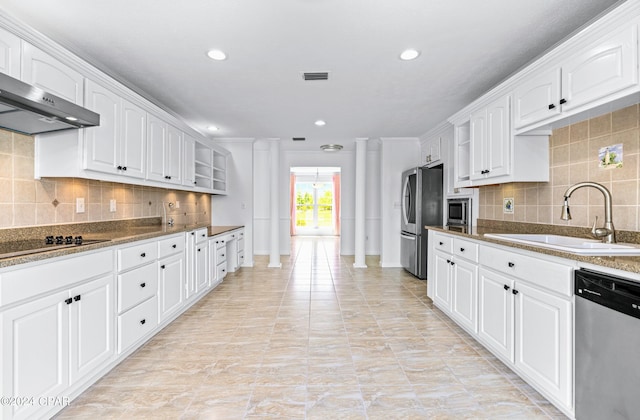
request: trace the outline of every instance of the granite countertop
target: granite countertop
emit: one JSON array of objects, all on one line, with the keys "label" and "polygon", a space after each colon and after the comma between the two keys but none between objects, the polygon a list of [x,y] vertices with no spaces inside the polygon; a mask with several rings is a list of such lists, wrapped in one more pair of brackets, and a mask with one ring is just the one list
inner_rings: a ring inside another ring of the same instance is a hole
[{"label": "granite countertop", "polygon": [[44,236],[73,235],[82,235],[85,240],[93,240],[104,241],[80,246],[74,246],[56,249],[48,251],[5,258],[0,258],[0,269],[17,265],[43,260],[60,256],[68,255],[159,237],[203,228],[207,228],[209,237],[225,233],[244,226],[212,226],[206,223],[173,226],[163,225],[160,218],[146,218],[144,219],[133,219],[118,221],[86,223],[11,229],[0,230],[0,255],[4,250],[9,249],[13,241],[35,239],[43,240]]},{"label": "granite countertop", "polygon": [[[455,235],[525,250],[590,264],[640,274],[640,256],[596,256],[582,255],[551,249],[485,237],[484,233],[504,233],[553,234],[580,237],[591,239],[589,228],[577,228],[573,227],[514,222],[506,222],[483,220],[478,220],[478,226],[474,227],[469,232],[465,229],[451,228],[444,226],[425,226],[426,229],[444,232]],[[640,243],[640,232],[615,231],[619,242],[634,243]]]}]

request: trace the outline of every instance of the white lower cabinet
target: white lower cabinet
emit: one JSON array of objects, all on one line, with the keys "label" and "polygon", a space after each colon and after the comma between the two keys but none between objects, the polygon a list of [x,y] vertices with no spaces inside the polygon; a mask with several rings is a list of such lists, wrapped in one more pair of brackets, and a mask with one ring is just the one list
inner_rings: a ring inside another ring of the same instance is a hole
[{"label": "white lower cabinet", "polygon": [[[8,420],[52,417],[72,399],[111,369],[196,301],[185,302],[190,292],[186,267],[193,266],[193,293],[202,296],[211,288],[212,272],[222,279],[226,273],[226,253],[227,233],[211,239],[205,227],[188,234],[180,233],[53,259],[23,267],[0,269],[0,373],[0,396],[19,399],[19,403],[1,405],[0,418]],[[215,254],[211,260],[209,249],[210,241]],[[43,403],[40,397],[50,399]],[[189,240],[194,244],[192,253]]]},{"label": "white lower cabinet", "polygon": [[[477,286],[478,268],[477,264],[478,252],[478,245],[459,238],[455,238],[446,242],[441,236],[437,236],[434,254],[434,272],[432,277],[435,281],[434,295],[433,299],[437,306],[443,310],[453,318],[463,327],[474,334],[477,330]],[[445,253],[443,249],[450,251]]]},{"label": "white lower cabinet", "polygon": [[[479,241],[471,241],[433,231],[429,238],[429,281],[436,283],[429,294],[435,305],[441,309],[567,415],[573,416],[573,316],[572,283],[573,263],[540,255],[524,251],[515,252],[507,248],[492,245]],[[461,251],[468,254],[465,259],[460,256]],[[443,248],[452,250],[443,253]]]},{"label": "white lower cabinet", "polygon": [[[43,297],[24,302],[0,313],[2,328],[1,362],[2,380],[0,394],[4,397],[26,398],[23,404],[8,404],[2,406],[2,419],[24,419],[44,416],[56,408],[41,403],[39,397],[62,397],[68,395],[64,392],[86,379],[115,359],[115,280],[112,272],[92,277],[96,269],[84,266],[81,256],[59,262],[14,272],[7,276],[6,281],[23,278],[27,281],[44,268],[54,279],[64,275],[63,270],[69,263],[77,262],[78,270],[86,269],[87,277],[85,283],[51,293]],[[99,254],[106,258],[112,257],[113,253]],[[31,289],[35,296],[40,292],[36,289]]]},{"label": "white lower cabinet", "polygon": [[184,301],[185,266],[184,259],[184,253],[180,253],[160,260],[158,261],[159,271],[158,292],[159,308],[158,306],[159,321],[162,322],[168,318],[180,309]]}]

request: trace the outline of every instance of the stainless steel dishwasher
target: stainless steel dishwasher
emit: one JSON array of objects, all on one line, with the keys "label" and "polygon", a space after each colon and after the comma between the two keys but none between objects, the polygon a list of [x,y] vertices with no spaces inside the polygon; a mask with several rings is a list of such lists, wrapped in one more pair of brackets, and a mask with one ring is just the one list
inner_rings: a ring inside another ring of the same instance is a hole
[{"label": "stainless steel dishwasher", "polygon": [[575,405],[577,420],[602,419],[640,419],[640,283],[603,273],[582,269],[575,272]]}]

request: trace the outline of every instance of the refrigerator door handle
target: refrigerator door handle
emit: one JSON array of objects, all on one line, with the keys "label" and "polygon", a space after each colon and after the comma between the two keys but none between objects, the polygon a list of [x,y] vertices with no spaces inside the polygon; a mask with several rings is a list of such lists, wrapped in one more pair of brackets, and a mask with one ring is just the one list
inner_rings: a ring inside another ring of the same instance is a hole
[{"label": "refrigerator door handle", "polygon": [[403,234],[401,234],[401,238],[406,239],[412,240],[415,241],[416,239],[416,237],[414,236],[410,236]]}]

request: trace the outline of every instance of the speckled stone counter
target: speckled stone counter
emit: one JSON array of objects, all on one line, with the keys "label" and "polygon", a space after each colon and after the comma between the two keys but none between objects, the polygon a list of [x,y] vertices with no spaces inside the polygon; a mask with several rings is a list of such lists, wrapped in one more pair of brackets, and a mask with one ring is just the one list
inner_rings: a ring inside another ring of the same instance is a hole
[{"label": "speckled stone counter", "polygon": [[44,240],[45,236],[73,236],[82,235],[84,239],[106,241],[85,245],[68,247],[49,251],[6,258],[0,258],[0,269],[17,265],[43,260],[60,256],[73,254],[162,236],[204,228],[208,228],[208,236],[213,236],[244,227],[242,226],[211,226],[207,224],[179,225],[170,226],[162,224],[162,219],[158,217],[146,218],[101,222],[91,222],[74,224],[52,225],[22,228],[0,229],[0,254],[10,249],[12,241],[38,239]]},{"label": "speckled stone counter", "polygon": [[[515,233],[538,234],[550,234],[570,236],[592,239],[589,228],[585,228],[514,222],[486,220],[478,219],[478,225],[471,230],[444,227],[440,226],[427,226],[426,228],[431,230],[445,232],[450,234],[462,236],[506,246],[535,252],[599,266],[621,270],[640,275],[640,256],[593,256],[581,255],[540,247],[485,237],[485,233]],[[640,243],[640,232],[616,231],[617,242],[632,243]]]}]

